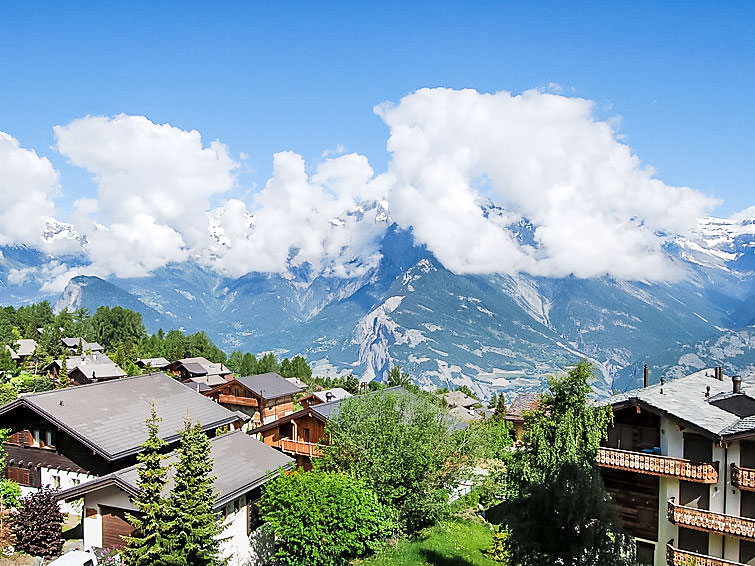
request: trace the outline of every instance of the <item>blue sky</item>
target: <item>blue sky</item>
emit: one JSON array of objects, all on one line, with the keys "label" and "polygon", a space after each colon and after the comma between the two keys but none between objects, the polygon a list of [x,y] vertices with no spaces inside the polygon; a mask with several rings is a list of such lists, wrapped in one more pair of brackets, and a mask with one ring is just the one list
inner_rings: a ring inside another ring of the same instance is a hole
[{"label": "blue sky", "polygon": [[264,184],[271,174],[273,152],[290,149],[315,164],[324,150],[339,146],[366,155],[376,171],[385,171],[389,158],[385,145],[390,129],[371,109],[381,101],[397,101],[418,88],[440,86],[516,93],[556,83],[565,95],[593,99],[597,118],[620,116],[623,141],[669,185],[687,185],[724,200],[716,213],[727,214],[754,204],[752,187],[755,174],[755,113],[752,108],[755,77],[755,3],[571,3],[435,2],[342,2],[294,3],[206,2],[59,3],[3,2],[0,6],[0,129],[50,159],[60,172],[65,194],[57,204],[64,212],[74,198],[95,195],[96,187],[85,170],[66,165],[66,159],[55,151],[52,127],[88,115],[137,114],[152,121],[200,131],[204,141],[220,139],[235,157],[247,153],[238,191]]}]

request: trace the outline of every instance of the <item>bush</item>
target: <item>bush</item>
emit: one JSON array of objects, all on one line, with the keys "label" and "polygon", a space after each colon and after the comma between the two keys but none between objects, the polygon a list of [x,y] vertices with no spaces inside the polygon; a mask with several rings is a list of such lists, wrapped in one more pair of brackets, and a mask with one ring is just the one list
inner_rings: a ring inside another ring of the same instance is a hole
[{"label": "bush", "polygon": [[44,557],[50,559],[59,555],[63,546],[62,529],[63,517],[53,490],[45,488],[20,499],[20,511],[14,520],[13,531],[16,538],[16,549],[31,555]]},{"label": "bush", "polygon": [[374,552],[391,532],[392,524],[388,511],[378,501],[376,494],[360,479],[348,474],[313,471],[283,474],[265,486],[265,492],[261,502],[262,517],[275,534],[277,551],[276,556],[280,564],[287,566],[332,566]]},{"label": "bush", "polygon": [[5,507],[19,507],[21,496],[21,491],[19,485],[15,482],[6,478],[2,478],[0,481],[0,498]]}]

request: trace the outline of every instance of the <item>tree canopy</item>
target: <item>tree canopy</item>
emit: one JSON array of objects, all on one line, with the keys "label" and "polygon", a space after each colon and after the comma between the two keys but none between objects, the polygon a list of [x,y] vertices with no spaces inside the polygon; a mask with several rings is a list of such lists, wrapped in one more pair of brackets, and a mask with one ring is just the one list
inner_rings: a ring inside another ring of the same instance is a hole
[{"label": "tree canopy", "polygon": [[450,433],[448,413],[432,395],[423,393],[399,393],[385,390],[370,394],[352,397],[340,404],[339,410],[326,427],[326,434],[331,444],[325,448],[325,456],[315,464],[326,470],[353,473],[374,490],[381,503],[395,510],[400,527],[409,533],[435,522],[447,512],[448,491],[458,478],[459,469],[458,454]]},{"label": "tree canopy", "polygon": [[632,539],[621,531],[600,477],[595,461],[601,439],[605,438],[612,419],[610,407],[591,404],[588,400],[593,369],[587,361],[582,361],[565,375],[549,378],[549,391],[542,395],[537,409],[525,416],[524,447],[512,454],[507,467],[508,498],[501,507],[502,517],[508,528],[507,545],[514,563],[523,566],[542,566],[554,564],[573,566],[629,565],[634,563],[634,545]]}]

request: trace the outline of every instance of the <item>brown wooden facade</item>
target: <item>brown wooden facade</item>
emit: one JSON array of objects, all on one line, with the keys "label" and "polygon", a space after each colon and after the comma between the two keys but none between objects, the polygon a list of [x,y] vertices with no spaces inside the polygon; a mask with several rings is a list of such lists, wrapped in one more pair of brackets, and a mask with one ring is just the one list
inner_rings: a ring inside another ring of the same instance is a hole
[{"label": "brown wooden facade", "polygon": [[325,418],[316,412],[305,409],[287,416],[273,423],[260,428],[259,437],[265,444],[279,449],[286,453],[296,457],[298,466],[307,469],[311,468],[311,458],[322,456],[322,446],[325,442],[325,428],[326,422]]},{"label": "brown wooden facade", "polygon": [[110,462],[98,455],[79,441],[26,407],[20,407],[11,413],[0,417],[0,427],[10,429],[11,435],[3,446],[7,457],[5,476],[25,486],[41,488],[41,468],[47,468],[100,476],[135,463],[135,455],[117,462]]},{"label": "brown wooden facade", "polygon": [[278,420],[294,412],[294,403],[293,394],[286,395],[271,399],[266,399],[234,379],[202,393],[204,395],[213,399],[223,406],[233,411],[239,411],[252,417],[252,426],[257,426]]}]

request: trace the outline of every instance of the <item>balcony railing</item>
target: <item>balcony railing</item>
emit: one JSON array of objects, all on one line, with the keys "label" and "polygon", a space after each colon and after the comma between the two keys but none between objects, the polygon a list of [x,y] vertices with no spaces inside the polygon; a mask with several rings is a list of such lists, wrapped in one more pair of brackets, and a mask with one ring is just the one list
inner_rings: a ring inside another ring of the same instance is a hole
[{"label": "balcony railing", "polygon": [[740,489],[740,490],[755,491],[755,469],[739,467],[732,463],[731,466],[731,484]]},{"label": "balcony railing", "polygon": [[694,463],[688,460],[653,454],[602,447],[598,451],[597,460],[598,466],[615,469],[638,472],[644,474],[675,478],[698,483],[714,484],[718,482],[718,462],[712,462]]},{"label": "balcony railing", "polygon": [[723,559],[695,553],[679,549],[673,546],[673,538],[667,545],[666,550],[667,566],[688,566],[691,564],[695,566],[746,566],[741,563],[730,561]]},{"label": "balcony railing", "polygon": [[242,397],[233,395],[229,395],[221,394],[218,398],[218,402],[222,404],[228,404],[251,407],[257,407],[258,403],[256,399],[247,397]]},{"label": "balcony railing", "polygon": [[728,535],[751,540],[755,540],[755,519],[723,514],[701,509],[675,505],[673,496],[668,502],[667,517],[670,522],[677,525],[697,530]]},{"label": "balcony railing", "polygon": [[281,438],[280,440],[272,442],[272,446],[279,448],[285,452],[312,457],[320,457],[324,455],[323,449],[323,445],[302,441],[285,438]]}]

